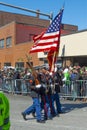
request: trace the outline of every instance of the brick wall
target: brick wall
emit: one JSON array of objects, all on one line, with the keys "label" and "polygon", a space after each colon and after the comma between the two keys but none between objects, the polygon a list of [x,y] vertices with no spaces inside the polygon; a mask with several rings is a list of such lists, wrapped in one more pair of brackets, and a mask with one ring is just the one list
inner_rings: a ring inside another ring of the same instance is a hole
[{"label": "brick wall", "polygon": [[[5,44],[4,48],[0,49],[0,67],[3,68],[4,64],[5,63],[6,63],[10,62],[12,66],[15,66],[15,63],[20,61],[18,60],[21,59],[23,60],[21,61],[25,63],[25,68],[26,66],[26,64],[27,60],[25,54],[29,54],[29,51],[32,46],[33,46],[33,42],[31,41],[32,42],[27,42],[16,45],[15,42],[16,44],[16,27],[17,27],[15,22],[13,22],[7,25],[4,25],[6,26],[0,28],[0,39],[4,38],[5,42]],[[38,58],[37,57],[37,53],[33,54],[32,53],[30,57],[32,57],[31,62],[33,62],[34,67],[35,66],[39,64],[40,64],[40,62]],[[7,48],[6,47],[6,39],[8,36],[12,36],[12,46]]]},{"label": "brick wall", "polygon": [[24,24],[26,25],[22,24],[16,24],[16,44],[17,44],[30,41],[32,40],[34,39],[32,39],[34,35],[37,35],[44,31],[46,28],[45,28],[38,26],[32,26],[28,25]]},{"label": "brick wall", "polygon": [[39,19],[39,18],[26,15],[16,14],[8,12],[0,11],[0,26],[2,26],[11,22],[14,21],[21,23],[29,24],[34,25],[45,27],[49,27],[48,26],[50,22],[49,20],[41,19]]}]

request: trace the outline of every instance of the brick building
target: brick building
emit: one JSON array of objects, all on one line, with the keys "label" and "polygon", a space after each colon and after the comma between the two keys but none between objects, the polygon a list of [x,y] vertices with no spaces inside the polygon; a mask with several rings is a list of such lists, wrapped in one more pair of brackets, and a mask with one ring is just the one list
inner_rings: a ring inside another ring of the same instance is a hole
[{"label": "brick building", "polygon": [[[19,14],[15,14],[7,12],[0,11],[0,69],[4,67],[5,66],[11,66],[18,67],[22,66],[23,67],[27,67],[27,63],[26,65],[27,60],[25,55],[26,53],[28,54],[30,48],[32,47],[33,43],[33,39],[32,39],[34,35],[38,35],[39,34],[49,26],[50,22],[49,20],[40,19],[39,17],[35,17],[24,15]],[[78,27],[76,26],[66,24],[62,24],[62,34],[68,34],[70,33],[78,30]],[[36,53],[30,55],[33,66],[35,66],[43,64],[43,61],[40,61],[38,58],[38,54]]]}]

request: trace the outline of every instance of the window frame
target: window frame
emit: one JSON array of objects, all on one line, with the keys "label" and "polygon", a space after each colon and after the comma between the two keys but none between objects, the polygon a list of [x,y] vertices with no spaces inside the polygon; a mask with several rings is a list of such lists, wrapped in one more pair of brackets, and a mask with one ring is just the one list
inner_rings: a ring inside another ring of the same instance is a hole
[{"label": "window frame", "polygon": [[0,39],[0,49],[4,48],[4,44],[5,42],[4,38],[2,39]]},{"label": "window frame", "polygon": [[12,45],[12,36],[10,36],[6,38],[6,48],[13,46]]}]

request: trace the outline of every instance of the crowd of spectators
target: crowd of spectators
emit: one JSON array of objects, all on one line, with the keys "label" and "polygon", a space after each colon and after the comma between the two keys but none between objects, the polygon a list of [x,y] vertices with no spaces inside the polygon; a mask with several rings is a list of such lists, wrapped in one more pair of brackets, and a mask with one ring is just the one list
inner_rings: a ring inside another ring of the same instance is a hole
[{"label": "crowd of spectators", "polygon": [[[17,69],[9,68],[10,69],[0,70],[0,82],[2,89],[7,89],[7,90],[9,89],[9,91],[16,91],[16,93],[20,94],[24,92],[22,91],[26,92],[29,92],[28,87],[29,84],[28,81],[30,74],[32,74],[32,72],[29,68],[21,69],[22,70]],[[77,81],[85,81],[84,84],[81,84],[81,82],[80,83],[78,86],[80,87],[76,88],[77,90],[74,91],[78,91],[76,95],[79,96],[87,96],[87,89],[86,85],[87,77],[87,68],[86,66],[80,67],[81,66],[76,66],[70,67],[72,66],[67,66],[63,68],[62,67],[58,68],[57,68],[62,78],[63,84],[63,88],[65,84],[65,89],[67,86],[68,90],[68,91],[64,93],[68,94],[67,93],[69,94],[69,90],[70,92],[73,87],[72,85],[67,85],[70,84],[72,83],[70,82],[75,82],[77,79]],[[36,72],[38,71],[39,71],[39,73],[41,68],[37,69],[36,68]],[[50,73],[48,69],[47,67],[48,74],[49,73]],[[17,82],[12,82],[12,81],[16,81]],[[65,90],[67,90],[66,88]],[[9,87],[8,86],[9,84]]]}]

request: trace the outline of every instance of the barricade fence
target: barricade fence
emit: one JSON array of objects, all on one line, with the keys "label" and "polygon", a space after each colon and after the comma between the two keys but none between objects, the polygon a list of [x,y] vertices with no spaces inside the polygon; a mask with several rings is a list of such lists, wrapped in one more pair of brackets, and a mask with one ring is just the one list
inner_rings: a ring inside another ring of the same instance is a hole
[{"label": "barricade fence", "polygon": [[[60,91],[59,93],[60,97],[68,97],[73,99],[74,100],[77,98],[87,98],[87,80],[77,80],[75,81],[64,81],[62,86],[60,86]],[[14,94],[21,94],[26,95],[30,93],[29,86],[29,81],[27,78],[26,80],[22,79],[15,79],[17,80],[11,79],[6,79],[4,80],[0,79],[0,88],[2,91]]]},{"label": "barricade fence", "polygon": [[87,98],[87,80],[77,80],[75,81],[67,81],[63,82],[63,86],[60,87],[60,93],[61,97],[65,97],[72,98],[74,100],[78,98]]}]

